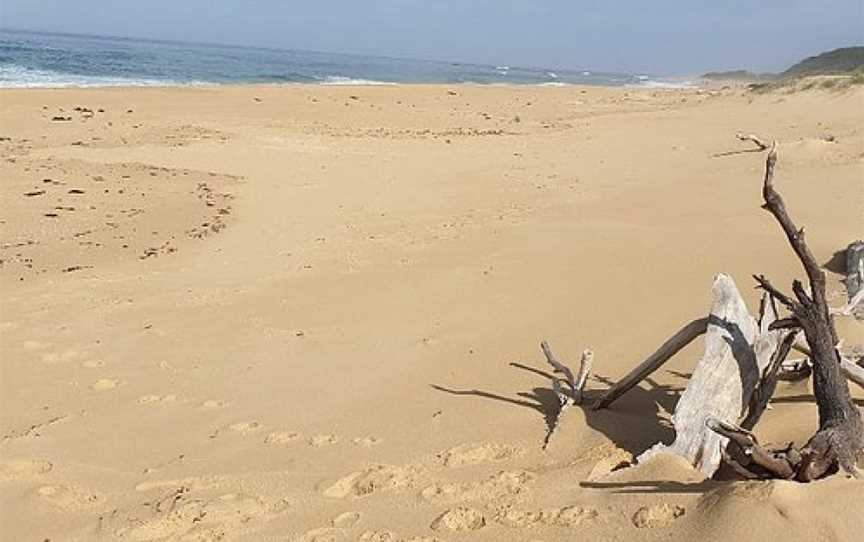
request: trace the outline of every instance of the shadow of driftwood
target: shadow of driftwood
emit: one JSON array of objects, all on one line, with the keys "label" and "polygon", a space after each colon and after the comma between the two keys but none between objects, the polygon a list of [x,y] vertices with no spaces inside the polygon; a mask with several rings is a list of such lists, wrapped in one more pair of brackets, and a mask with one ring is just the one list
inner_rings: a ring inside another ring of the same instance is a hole
[{"label": "shadow of driftwood", "polygon": [[830,260],[829,260],[822,266],[831,272],[845,276],[847,273],[847,264],[846,257],[847,259],[846,249],[843,249],[834,253]]},{"label": "shadow of driftwood", "polygon": [[[615,410],[608,409],[596,411],[590,407],[603,391],[586,390],[583,402],[583,412],[588,425],[606,436],[617,446],[635,455],[641,453],[658,441],[669,442],[674,436],[674,432],[668,422],[666,414],[672,411],[682,388],[658,383],[649,377],[644,382],[648,384],[648,390],[638,385],[616,402]],[[531,373],[544,380],[549,385],[535,387],[529,392],[517,392],[515,397],[478,389],[453,389],[438,385],[430,385],[435,390],[457,396],[473,396],[531,409],[543,416],[548,431],[551,427],[560,409],[557,396],[551,386],[553,375],[545,370],[520,363],[511,363],[510,367]],[[594,374],[589,381],[611,385],[614,381]]]},{"label": "shadow of driftwood", "polygon": [[714,158],[731,156],[736,155],[750,153],[759,153],[764,152],[764,149],[753,148],[751,149],[746,149],[730,151],[720,153],[716,153],[712,155]]},{"label": "shadow of driftwood", "polygon": [[613,490],[612,493],[627,494],[684,494],[697,493],[702,494],[719,486],[721,482],[710,480],[688,483],[684,482],[666,481],[642,481],[620,482],[597,482],[585,481],[580,483],[580,487],[594,489]]},{"label": "shadow of driftwood", "polygon": [[741,330],[739,325],[713,315],[709,315],[708,321],[710,325],[721,327],[726,330],[730,337],[724,337],[738,365],[742,392],[742,404],[747,404],[750,398],[747,390],[754,390],[761,375],[754,350]]},{"label": "shadow of driftwood", "polygon": [[446,393],[459,396],[472,396],[499,401],[513,405],[529,408],[536,411],[543,416],[548,431],[552,426],[559,410],[559,404],[557,396],[551,388],[535,388],[530,392],[517,392],[519,399],[477,389],[463,390],[456,390],[437,385],[430,385],[433,389]]}]

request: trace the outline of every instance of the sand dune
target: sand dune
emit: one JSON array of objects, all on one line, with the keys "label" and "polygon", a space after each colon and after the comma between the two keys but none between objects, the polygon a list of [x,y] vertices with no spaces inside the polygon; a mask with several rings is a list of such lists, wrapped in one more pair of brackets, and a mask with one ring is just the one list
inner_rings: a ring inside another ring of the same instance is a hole
[{"label": "sand dune", "polygon": [[[864,485],[839,477],[807,486],[784,482],[716,482],[665,456],[628,471],[619,467],[655,442],[672,438],[668,419],[702,346],[692,344],[659,373],[605,412],[568,410],[547,451],[540,448],[555,401],[538,341],[548,339],[562,358],[576,360],[585,347],[596,351],[589,395],[615,381],[687,321],[706,314],[714,273],[729,272],[755,308],[749,275],[763,272],[782,285],[802,273],[771,218],[759,210],[763,156],[733,138],[740,130],[781,141],[778,183],[820,261],[828,262],[864,229],[864,94],[858,90],[749,96],[734,88],[721,91],[458,86],[289,87],[0,91],[0,346],[2,353],[0,400],[0,531],[4,540],[404,540],[770,540],[853,540],[864,524],[854,508]],[[808,384],[781,384],[774,404],[756,430],[764,442],[802,442],[816,427],[816,410]],[[848,344],[864,343],[861,324],[847,318],[837,323]],[[845,300],[839,273],[829,273],[829,295],[836,306]]]}]

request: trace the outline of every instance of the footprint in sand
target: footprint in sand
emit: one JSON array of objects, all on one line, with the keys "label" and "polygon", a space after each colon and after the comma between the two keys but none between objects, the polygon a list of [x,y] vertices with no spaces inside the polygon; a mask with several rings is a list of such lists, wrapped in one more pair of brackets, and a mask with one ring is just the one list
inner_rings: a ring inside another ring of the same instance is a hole
[{"label": "footprint in sand", "polygon": [[397,534],[388,530],[382,530],[378,531],[366,531],[358,538],[362,542],[401,542],[401,540]]},{"label": "footprint in sand", "polygon": [[4,482],[24,478],[30,478],[50,472],[53,468],[52,462],[41,460],[12,460],[0,463],[0,481]]},{"label": "footprint in sand", "polygon": [[39,488],[36,493],[40,499],[56,507],[69,511],[79,510],[97,506],[105,502],[105,498],[101,494],[83,489],[79,487],[66,485],[47,485]]},{"label": "footprint in sand", "polygon": [[567,507],[534,511],[528,511],[511,508],[506,508],[500,511],[494,518],[500,524],[509,527],[525,528],[540,525],[563,527],[577,527],[586,521],[591,521],[598,518],[599,514],[595,509],[576,506],[567,506]]},{"label": "footprint in sand", "polygon": [[284,445],[296,442],[303,436],[299,433],[291,431],[278,431],[268,434],[264,441],[266,444],[277,445]]},{"label": "footprint in sand", "polygon": [[144,492],[156,489],[162,490],[171,489],[177,490],[183,488],[189,490],[203,490],[215,488],[226,481],[219,477],[188,477],[186,478],[178,479],[158,480],[143,482],[135,486],[136,492]]},{"label": "footprint in sand", "polygon": [[331,522],[334,527],[346,529],[354,527],[360,522],[361,516],[360,512],[345,512],[335,517]]},{"label": "footprint in sand", "polygon": [[370,436],[354,438],[351,442],[355,445],[363,447],[372,447],[382,443],[383,439],[378,437]]},{"label": "footprint in sand", "polygon": [[458,446],[437,455],[446,467],[459,467],[494,462],[504,461],[510,459],[523,453],[520,449],[510,446],[491,443],[482,443],[478,444],[469,444]]},{"label": "footprint in sand", "polygon": [[536,475],[527,471],[502,471],[482,481],[473,483],[437,483],[427,487],[421,492],[421,497],[429,501],[447,502],[476,501],[500,502],[501,500],[515,497],[528,491],[528,485],[536,479]]},{"label": "footprint in sand", "polygon": [[157,516],[145,518],[117,516],[126,520],[112,533],[118,538],[144,541],[159,540],[188,540],[213,541],[228,538],[234,539],[237,531],[247,529],[252,525],[265,523],[287,512],[291,504],[285,499],[268,500],[255,496],[232,493],[223,495],[213,499],[190,499],[184,492],[182,500],[174,497],[172,505],[163,510],[157,510]]},{"label": "footprint in sand", "polygon": [[321,527],[307,532],[295,541],[298,542],[338,542],[346,540],[346,534],[342,529],[331,527]]},{"label": "footprint in sand", "polygon": [[136,402],[140,405],[152,404],[165,403],[171,403],[177,401],[177,396],[172,394],[172,395],[161,396],[153,394],[150,394],[139,397]]},{"label": "footprint in sand", "polygon": [[633,524],[638,528],[651,528],[662,527],[674,521],[685,514],[685,509],[677,505],[671,505],[667,503],[662,503],[649,506],[643,506],[635,513],[632,519]]},{"label": "footprint in sand", "polygon": [[228,407],[230,404],[229,402],[220,400],[206,400],[201,404],[200,408],[206,410],[219,409]]},{"label": "footprint in sand", "polygon": [[316,447],[322,447],[331,445],[335,444],[339,442],[338,436],[327,434],[322,434],[320,435],[315,435],[309,439],[309,445]]},{"label": "footprint in sand", "polygon": [[244,435],[255,433],[263,429],[263,425],[259,422],[255,421],[247,421],[245,422],[240,422],[232,424],[229,427],[231,430]]},{"label": "footprint in sand", "polygon": [[434,531],[473,531],[481,529],[486,526],[486,520],[482,513],[475,509],[466,507],[458,507],[445,512],[435,519],[430,526]]},{"label": "footprint in sand", "polygon": [[324,490],[324,496],[332,498],[344,498],[349,496],[362,497],[381,491],[390,491],[405,490],[418,484],[423,479],[420,471],[416,466],[401,467],[389,465],[377,465],[361,471],[352,473],[340,479],[331,486]]},{"label": "footprint in sand", "polygon": [[99,379],[90,386],[90,388],[96,391],[105,391],[115,389],[124,384],[120,379]]},{"label": "footprint in sand", "polygon": [[172,403],[176,401],[178,397],[175,395],[142,395],[136,402],[140,405],[151,405],[155,403]]}]

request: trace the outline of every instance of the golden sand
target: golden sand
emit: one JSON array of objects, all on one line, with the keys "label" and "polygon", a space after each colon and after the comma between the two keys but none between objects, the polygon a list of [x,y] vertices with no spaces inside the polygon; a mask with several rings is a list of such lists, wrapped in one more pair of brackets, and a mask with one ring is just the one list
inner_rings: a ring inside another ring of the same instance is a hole
[{"label": "golden sand", "polygon": [[[864,93],[860,90],[749,96],[734,88],[720,91],[458,86],[286,87],[52,90],[0,91],[0,433],[0,531],[4,540],[659,540],[768,539],[782,531],[785,540],[852,540],[864,527],[858,505],[864,485],[839,478],[804,487],[784,482],[733,484],[705,481],[674,460],[604,477],[618,462],[671,435],[666,421],[702,347],[691,345],[651,379],[605,412],[569,410],[546,452],[540,449],[553,399],[538,342],[547,338],[560,357],[574,362],[588,346],[597,353],[589,390],[602,389],[634,366],[684,323],[707,313],[713,274],[731,273],[753,308],[758,300],[749,274],[764,273],[780,286],[803,273],[771,217],[759,209],[763,156],[733,138],[741,130],[781,141],[777,183],[821,262],[864,234]],[[816,411],[808,385],[780,384],[776,403],[756,429],[764,442],[802,442],[816,428]],[[863,342],[862,327],[847,318],[838,325],[848,344]],[[832,304],[843,304],[840,275],[828,275]]]}]

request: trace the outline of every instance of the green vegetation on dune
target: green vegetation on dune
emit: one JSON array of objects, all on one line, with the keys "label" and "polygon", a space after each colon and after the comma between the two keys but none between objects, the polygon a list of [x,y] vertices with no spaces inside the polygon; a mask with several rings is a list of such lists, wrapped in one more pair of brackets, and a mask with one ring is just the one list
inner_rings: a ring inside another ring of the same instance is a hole
[{"label": "green vegetation on dune", "polygon": [[804,59],[783,72],[771,78],[765,78],[760,81],[748,85],[751,91],[757,93],[763,93],[781,90],[788,92],[806,91],[811,89],[840,90],[846,89],[854,85],[864,85],[864,46],[857,46],[837,49]]},{"label": "green vegetation on dune", "polygon": [[838,49],[807,58],[789,68],[780,75],[785,78],[818,75],[827,75],[846,74],[864,68],[864,47],[859,46]]}]

